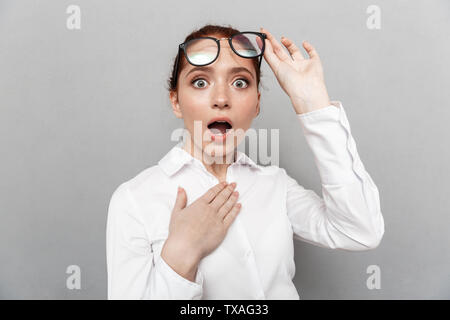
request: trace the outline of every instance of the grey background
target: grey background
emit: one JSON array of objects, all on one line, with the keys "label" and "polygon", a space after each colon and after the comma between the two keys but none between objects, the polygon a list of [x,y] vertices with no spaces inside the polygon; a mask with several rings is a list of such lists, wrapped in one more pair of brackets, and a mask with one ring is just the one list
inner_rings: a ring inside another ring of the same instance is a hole
[{"label": "grey background", "polygon": [[[304,39],[315,45],[322,59],[330,99],[343,101],[362,162],[379,188],[386,229],[383,241],[376,250],[364,252],[347,252],[321,248],[295,241],[296,285],[302,299],[450,299],[450,255],[449,136],[450,1],[226,1],[114,1],[110,0],[34,1],[0,0],[0,260],[0,299],[106,299],[106,279],[105,229],[108,203],[116,187],[158,161],[174,143],[170,139],[171,131],[184,125],[171,112],[165,84],[177,46],[190,31],[207,23],[230,24],[238,29],[258,31],[261,25],[279,37],[290,36],[299,46]],[[280,163],[300,184],[321,194],[320,178],[290,102],[264,60],[263,65],[261,113],[253,128],[280,128]],[[73,264],[81,266],[81,290],[66,289],[66,267]],[[81,6],[81,30],[68,30],[66,9],[70,3]],[[381,30],[368,30],[366,8],[373,3],[381,8]],[[377,264],[381,270],[381,289],[368,290],[366,267]]]}]

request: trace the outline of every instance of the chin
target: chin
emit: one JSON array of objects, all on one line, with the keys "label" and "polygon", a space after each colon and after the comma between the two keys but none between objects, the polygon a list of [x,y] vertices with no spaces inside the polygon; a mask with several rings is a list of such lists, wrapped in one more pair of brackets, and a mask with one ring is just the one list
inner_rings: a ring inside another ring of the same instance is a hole
[{"label": "chin", "polygon": [[[203,151],[208,157],[215,158],[215,162],[218,163],[232,163],[234,160],[234,154],[237,146],[230,142],[218,143],[212,142],[210,143],[206,143],[205,147],[204,145]],[[223,158],[226,157],[226,159]]]}]

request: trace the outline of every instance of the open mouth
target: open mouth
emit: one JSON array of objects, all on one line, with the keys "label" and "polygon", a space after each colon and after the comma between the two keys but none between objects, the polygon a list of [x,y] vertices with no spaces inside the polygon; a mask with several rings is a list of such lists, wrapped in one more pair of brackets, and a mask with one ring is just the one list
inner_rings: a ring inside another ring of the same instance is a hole
[{"label": "open mouth", "polygon": [[228,131],[232,129],[232,125],[229,121],[225,120],[217,120],[208,124],[208,129],[215,135],[225,135]]}]

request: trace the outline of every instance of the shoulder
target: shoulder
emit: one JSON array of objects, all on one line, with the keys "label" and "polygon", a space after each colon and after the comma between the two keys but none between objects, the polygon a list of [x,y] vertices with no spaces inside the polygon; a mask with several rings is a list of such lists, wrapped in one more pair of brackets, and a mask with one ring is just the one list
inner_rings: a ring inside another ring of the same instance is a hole
[{"label": "shoulder", "polygon": [[153,189],[157,186],[164,185],[167,177],[158,165],[154,165],[145,169],[138,173],[133,177],[121,183],[114,191],[111,197],[111,202],[116,201],[129,202],[133,198],[134,198],[141,193],[147,193]]},{"label": "shoulder", "polygon": [[137,192],[142,189],[146,189],[161,185],[166,183],[169,181],[168,177],[164,172],[159,165],[154,165],[147,168],[138,173],[133,177],[125,182],[128,186],[131,193]]},{"label": "shoulder", "polygon": [[277,165],[257,165],[257,169],[252,168],[252,170],[255,174],[255,181],[257,181],[261,184],[265,184],[272,189],[283,187],[285,186],[287,179],[286,180],[287,175],[286,170],[282,168]]},{"label": "shoulder", "polygon": [[144,227],[149,238],[160,236],[165,231],[163,222],[170,216],[171,206],[176,194],[176,188],[170,180],[170,179],[158,165],[154,165],[145,169],[138,173],[133,177],[119,185],[114,192],[111,198],[109,208],[109,215],[121,217],[128,216],[132,218]]},{"label": "shoulder", "polygon": [[282,168],[277,165],[269,165],[265,166],[261,165],[257,165],[257,166],[259,170],[257,170],[258,174],[264,176],[270,176],[275,178],[278,177],[282,177],[286,175],[286,173],[285,169]]},{"label": "shoulder", "polygon": [[147,202],[154,200],[157,195],[164,191],[171,190],[171,180],[159,165],[154,165],[137,173],[135,176],[124,182],[115,190],[120,192],[121,189],[126,189],[129,197],[133,199],[137,203],[141,203],[143,199]]},{"label": "shoulder", "polygon": [[273,188],[279,187],[284,192],[286,192],[294,186],[297,186],[298,184],[297,180],[290,176],[286,169],[276,165],[264,166],[257,165],[261,169],[258,172],[258,176],[265,177],[269,177],[262,180],[266,182],[271,184]]}]

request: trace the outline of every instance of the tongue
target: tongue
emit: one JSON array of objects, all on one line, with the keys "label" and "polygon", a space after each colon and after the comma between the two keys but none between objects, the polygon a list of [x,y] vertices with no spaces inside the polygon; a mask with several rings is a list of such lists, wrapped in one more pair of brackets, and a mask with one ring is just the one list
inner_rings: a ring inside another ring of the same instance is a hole
[{"label": "tongue", "polygon": [[215,122],[209,126],[210,130],[215,134],[225,134],[228,127],[225,123],[219,123]]}]

